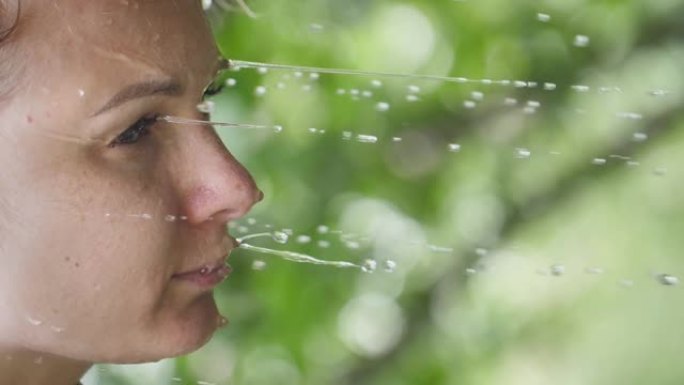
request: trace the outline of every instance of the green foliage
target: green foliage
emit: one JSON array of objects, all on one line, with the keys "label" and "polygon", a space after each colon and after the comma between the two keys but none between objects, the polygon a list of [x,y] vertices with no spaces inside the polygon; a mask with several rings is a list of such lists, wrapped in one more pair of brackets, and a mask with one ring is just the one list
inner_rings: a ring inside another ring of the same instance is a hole
[{"label": "green foliage", "polygon": [[[248,384],[608,384],[681,383],[684,371],[677,361],[683,352],[681,287],[659,285],[656,274],[684,274],[682,263],[684,123],[682,114],[684,46],[681,28],[684,12],[680,1],[577,0],[511,1],[497,0],[427,1],[271,1],[250,2],[259,18],[215,8],[211,14],[219,46],[227,58],[259,62],[511,81],[509,85],[322,74],[315,80],[291,71],[242,69],[231,75],[237,84],[216,98],[216,121],[283,125],[283,133],[219,129],[228,147],[253,174],[268,198],[254,210],[252,232],[266,224],[295,231],[287,246],[264,241],[259,244],[334,260],[393,259],[399,264],[396,272],[370,274],[288,262],[237,250],[232,257],[235,275],[217,291],[219,306],[232,322],[201,352],[173,361],[176,375],[187,383]],[[334,229],[372,237],[359,249],[349,249],[333,235],[316,232],[321,223]],[[378,136],[375,144],[353,141],[357,133]],[[420,86],[416,101],[408,101],[409,86]],[[589,36],[588,46],[575,46],[576,35]],[[252,270],[253,260],[266,261],[265,270]],[[536,87],[516,87],[514,81],[537,82]],[[297,243],[296,235],[312,236],[312,243]],[[378,102],[389,102],[389,111],[378,112]],[[426,244],[449,248],[449,252],[430,250]],[[332,242],[326,249],[315,243],[320,239]],[[265,95],[254,94],[257,86],[266,86]],[[459,152],[449,152],[449,144],[460,144]],[[309,128],[324,129],[325,134],[311,134]],[[555,83],[555,90],[544,90],[545,83]],[[373,79],[382,80],[382,87],[373,87]],[[359,90],[357,101],[349,93]]]}]

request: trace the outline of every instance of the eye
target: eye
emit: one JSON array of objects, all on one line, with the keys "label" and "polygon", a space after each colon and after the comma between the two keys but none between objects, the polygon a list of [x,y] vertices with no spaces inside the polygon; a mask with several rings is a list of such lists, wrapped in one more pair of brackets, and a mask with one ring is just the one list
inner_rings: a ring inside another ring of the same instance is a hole
[{"label": "eye", "polygon": [[207,97],[215,95],[221,92],[225,87],[225,82],[222,77],[218,77],[218,78],[213,80],[205,89],[203,93],[203,99]]},{"label": "eye", "polygon": [[148,134],[150,129],[158,120],[158,115],[141,118],[131,126],[123,132],[111,143],[110,143],[109,147],[115,147],[121,145],[126,145],[133,144],[139,141],[140,139]]}]

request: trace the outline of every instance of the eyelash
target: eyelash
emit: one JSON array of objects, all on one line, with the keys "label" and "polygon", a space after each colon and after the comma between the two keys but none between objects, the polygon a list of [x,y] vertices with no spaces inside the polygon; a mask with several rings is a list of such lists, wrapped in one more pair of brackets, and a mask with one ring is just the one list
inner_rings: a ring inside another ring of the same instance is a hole
[{"label": "eyelash", "polygon": [[158,120],[159,116],[155,115],[156,116],[149,116],[141,118],[118,136],[108,147],[115,147],[121,145],[128,145],[136,143],[143,137],[149,134],[152,127]]}]

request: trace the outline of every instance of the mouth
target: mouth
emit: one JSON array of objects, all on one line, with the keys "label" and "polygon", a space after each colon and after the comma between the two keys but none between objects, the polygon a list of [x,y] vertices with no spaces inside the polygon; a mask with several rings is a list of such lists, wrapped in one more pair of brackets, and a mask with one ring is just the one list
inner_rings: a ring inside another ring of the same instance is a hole
[{"label": "mouth", "polygon": [[170,277],[174,280],[189,283],[204,289],[212,288],[227,278],[233,269],[226,263],[231,250],[236,247],[236,242],[232,237],[228,237],[224,240],[223,248],[228,250],[227,254],[215,261],[206,263],[188,270],[177,273]]},{"label": "mouth", "polygon": [[232,271],[232,268],[225,262],[226,258],[225,256],[220,262],[212,264],[208,264],[198,268],[189,271],[173,274],[172,279],[196,285],[202,288],[212,288],[227,278]]}]

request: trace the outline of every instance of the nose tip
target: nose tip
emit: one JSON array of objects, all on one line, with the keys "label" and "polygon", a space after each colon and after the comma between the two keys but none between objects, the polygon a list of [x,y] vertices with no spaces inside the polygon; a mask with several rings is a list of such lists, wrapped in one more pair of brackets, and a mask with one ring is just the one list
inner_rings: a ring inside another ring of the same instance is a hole
[{"label": "nose tip", "polygon": [[225,224],[229,221],[237,219],[243,216],[258,202],[263,198],[263,194],[248,171],[230,154],[218,137],[205,136],[205,140],[198,142],[193,151],[188,150],[183,166],[186,171],[179,175],[184,197],[183,206],[189,221],[196,224],[209,221]]}]

